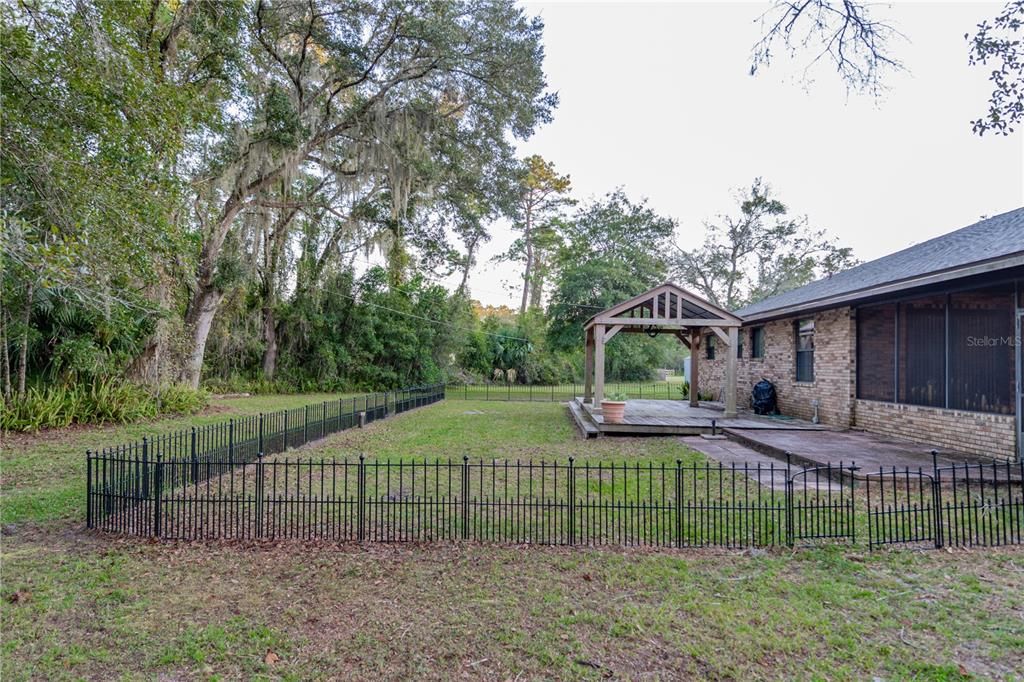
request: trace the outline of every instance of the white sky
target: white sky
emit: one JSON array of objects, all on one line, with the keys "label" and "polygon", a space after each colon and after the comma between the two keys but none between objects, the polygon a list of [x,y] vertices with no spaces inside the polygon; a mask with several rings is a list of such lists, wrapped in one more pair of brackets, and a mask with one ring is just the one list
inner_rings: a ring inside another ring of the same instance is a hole
[{"label": "white sky", "polygon": [[[577,200],[601,195],[621,185],[631,197],[647,196],[655,210],[679,220],[678,242],[685,246],[703,241],[703,220],[734,209],[733,192],[762,175],[795,215],[809,215],[812,225],[826,229],[866,261],[1024,204],[1024,134],[974,136],[969,121],[985,113],[990,89],[985,68],[968,67],[965,34],[983,19],[995,17],[1003,3],[903,3],[875,8],[874,18],[889,20],[910,39],[893,50],[909,71],[888,75],[889,92],[880,103],[868,95],[850,93],[827,66],[816,71],[816,82],[808,87],[800,77],[812,53],[799,53],[794,61],[779,53],[771,69],[749,77],[750,49],[762,32],[757,20],[768,4],[700,3],[664,4],[526,3],[527,10],[545,20],[546,71],[550,88],[561,96],[553,121],[520,147],[521,155],[540,154],[571,176]],[[520,281],[517,266],[488,262],[514,239],[506,224],[495,225],[470,280],[473,296],[487,304],[517,306]]]}]

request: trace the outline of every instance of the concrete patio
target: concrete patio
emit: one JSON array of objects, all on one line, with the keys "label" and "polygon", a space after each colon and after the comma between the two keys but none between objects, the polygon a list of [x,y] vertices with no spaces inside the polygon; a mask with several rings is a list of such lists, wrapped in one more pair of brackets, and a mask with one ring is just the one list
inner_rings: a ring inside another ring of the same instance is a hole
[{"label": "concrete patio", "polygon": [[[859,467],[855,477],[862,478],[883,468],[891,472],[891,468],[930,471],[933,465],[931,452],[933,448],[925,444],[892,438],[857,430],[771,430],[728,427],[725,431],[728,441],[706,441],[700,438],[685,438],[687,445],[715,460],[727,463],[747,458],[754,462],[766,457],[785,462],[787,451],[794,466],[812,466],[854,464]],[[952,452],[940,451],[937,460],[940,467],[966,463],[989,462],[993,460]]]}]

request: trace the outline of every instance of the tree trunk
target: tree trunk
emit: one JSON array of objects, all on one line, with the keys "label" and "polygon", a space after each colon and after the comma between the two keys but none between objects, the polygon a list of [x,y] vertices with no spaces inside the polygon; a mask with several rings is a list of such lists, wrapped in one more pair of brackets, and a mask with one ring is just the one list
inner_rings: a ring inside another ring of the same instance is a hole
[{"label": "tree trunk", "polygon": [[544,282],[544,277],[541,273],[544,271],[543,262],[534,262],[534,273],[532,276],[530,284],[530,307],[539,308],[542,304],[542,297]]},{"label": "tree trunk", "polygon": [[266,344],[262,360],[262,370],[265,378],[269,381],[273,380],[276,370],[276,366],[278,351],[276,321],[273,308],[273,299],[263,306],[263,338]]},{"label": "tree trunk", "polygon": [[[128,371],[128,376],[137,381],[153,386],[159,386],[164,378],[162,369],[169,338],[168,321],[161,315],[157,320],[154,331],[147,340],[146,345],[141,354],[133,362]],[[147,292],[149,300],[156,304],[161,310],[166,309],[168,302],[168,285],[162,280]]]},{"label": "tree trunk", "polygon": [[212,324],[223,295],[212,287],[206,287],[198,289],[192,300],[185,322],[191,338],[191,349],[181,375],[181,380],[194,388],[198,388],[200,381],[207,340]]},{"label": "tree trunk", "polygon": [[520,311],[520,315],[524,315],[527,309],[531,285],[531,279],[533,275],[533,248],[531,238],[528,230],[525,235],[526,255],[526,262],[524,272],[524,280]]},{"label": "tree trunk", "polygon": [[7,314],[5,309],[0,309],[0,350],[2,350],[2,355],[0,355],[0,373],[2,373],[2,395],[5,400],[10,400],[12,396],[12,392],[10,370],[9,340],[8,333]]},{"label": "tree trunk", "polygon": [[466,258],[463,265],[462,278],[457,291],[463,295],[468,295],[468,280],[474,260],[474,253],[477,242],[474,238],[471,242],[467,243],[467,251]]},{"label": "tree trunk", "polygon": [[[528,307],[530,287],[531,267],[532,265],[530,256],[528,254],[524,274],[524,282],[520,308],[519,313],[522,317],[525,313]],[[530,250],[529,245],[526,249]]]},{"label": "tree trunk", "polygon": [[31,320],[31,315],[33,299],[33,283],[30,281],[27,287],[25,309],[23,319],[23,330],[21,342],[18,381],[18,395],[19,399],[24,399],[26,392],[26,384],[28,353],[29,327]]},{"label": "tree trunk", "polygon": [[191,338],[191,347],[180,375],[180,380],[194,388],[199,387],[206,344],[213,320],[224,295],[214,284],[216,263],[232,223],[243,207],[243,192],[237,188],[227,199],[223,210],[213,230],[205,237],[200,254],[195,293],[190,300],[185,320],[185,326]]},{"label": "tree trunk", "polygon": [[520,316],[524,315],[527,309],[530,289],[530,280],[532,275],[533,261],[532,220],[532,206],[527,204],[525,215],[524,238],[524,242],[526,250],[526,262],[524,272],[524,279],[523,290],[520,309]]}]

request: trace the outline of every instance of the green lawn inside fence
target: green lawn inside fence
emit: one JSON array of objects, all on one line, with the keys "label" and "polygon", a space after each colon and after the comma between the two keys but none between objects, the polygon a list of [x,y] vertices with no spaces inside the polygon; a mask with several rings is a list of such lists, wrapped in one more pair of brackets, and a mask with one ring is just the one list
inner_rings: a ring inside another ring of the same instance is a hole
[{"label": "green lawn inside fence", "polygon": [[[514,456],[515,442],[527,422],[535,430],[537,414],[564,411],[559,405],[517,406],[513,403],[451,401],[440,421],[432,411],[403,417],[402,439],[393,450],[375,441],[353,446],[366,431],[350,430],[313,445],[266,457],[261,464],[227,467],[225,449],[211,474],[201,463],[166,462],[160,512],[165,535],[181,538],[288,538],[346,540],[434,540],[465,539],[512,543],[756,547],[889,539],[921,547],[935,544],[925,525],[933,515],[930,499],[879,499],[888,512],[870,519],[864,481],[851,482],[849,472],[834,471],[787,469],[783,462],[721,466],[684,447],[660,451],[651,448],[618,459],[594,446],[576,455],[565,456],[559,444]],[[996,507],[989,496],[973,510],[988,538],[969,538],[962,544],[1012,544],[1019,525],[1020,502]],[[154,533],[151,515],[132,508],[103,513],[99,527],[127,532]],[[453,453],[449,442],[461,430],[460,444],[486,444],[484,454],[466,447]],[[307,428],[311,434],[322,431],[314,410]],[[440,423],[442,435],[426,431]],[[681,441],[649,438],[648,443]],[[790,497],[784,491],[788,480],[793,487]],[[183,487],[172,482],[199,480]]]},{"label": "green lawn inside fence", "polygon": [[50,430],[35,434],[0,433],[0,464],[2,468],[3,502],[0,506],[0,523],[15,523],[27,520],[80,520],[84,512],[84,485],[86,470],[85,452],[178,431],[193,426],[199,427],[222,423],[229,419],[286,409],[292,409],[324,401],[350,397],[355,394],[299,394],[295,395],[264,395],[245,397],[212,399],[208,407],[197,415],[161,419],[126,425]]},{"label": "green lawn inside fence", "polygon": [[[513,401],[538,402],[566,402],[584,394],[584,383],[545,384],[490,383],[470,384],[449,384],[446,388],[446,398],[454,400]],[[621,394],[634,399],[682,400],[687,398],[683,391],[683,376],[673,376],[663,381],[629,382],[606,382],[605,387],[605,395]]]},{"label": "green lawn inside fence", "polygon": [[[842,544],[793,552],[785,548],[752,551],[589,548],[530,548],[454,542],[388,545],[287,542],[261,543],[155,543],[84,533],[84,450],[187,425],[322,400],[297,397],[220,400],[209,414],[186,420],[5,439],[0,454],[4,508],[0,664],[2,679],[518,679],[1019,679],[1024,648],[1023,552],[1020,548],[966,551],[874,551]],[[443,458],[627,462],[701,463],[701,458],[676,438],[580,439],[561,404],[451,400],[330,437],[280,457],[332,460],[363,456],[378,463]]]}]

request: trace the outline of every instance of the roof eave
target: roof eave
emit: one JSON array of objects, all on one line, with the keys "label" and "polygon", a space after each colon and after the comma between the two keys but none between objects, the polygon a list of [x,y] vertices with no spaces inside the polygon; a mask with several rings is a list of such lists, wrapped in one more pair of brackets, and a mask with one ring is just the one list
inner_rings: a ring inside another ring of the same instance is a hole
[{"label": "roof eave", "polygon": [[1020,266],[1024,266],[1024,252],[1019,252],[1014,254],[925,274],[840,294],[782,307],[741,315],[744,323],[764,322],[774,319],[789,317],[796,314],[846,305],[868,298],[918,287],[925,286]]}]

